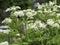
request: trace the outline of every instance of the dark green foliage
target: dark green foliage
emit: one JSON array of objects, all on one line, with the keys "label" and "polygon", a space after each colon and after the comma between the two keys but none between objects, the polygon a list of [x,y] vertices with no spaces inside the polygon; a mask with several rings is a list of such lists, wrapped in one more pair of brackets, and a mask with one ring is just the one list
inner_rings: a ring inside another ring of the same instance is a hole
[{"label": "dark green foliage", "polygon": [[[30,29],[32,30],[26,30],[25,34],[23,35],[21,36],[23,37],[20,37],[19,41],[17,37],[17,41],[16,45],[59,45],[60,43],[60,37],[59,39],[60,35],[60,34],[57,33],[59,33],[58,30],[60,30],[60,29],[53,29],[49,30],[51,29],[44,30],[42,29],[36,30]],[[56,32],[56,30],[57,30],[57,31]]]},{"label": "dark green foliage", "polygon": [[2,33],[0,31],[0,43],[6,41],[8,41],[8,34]]}]

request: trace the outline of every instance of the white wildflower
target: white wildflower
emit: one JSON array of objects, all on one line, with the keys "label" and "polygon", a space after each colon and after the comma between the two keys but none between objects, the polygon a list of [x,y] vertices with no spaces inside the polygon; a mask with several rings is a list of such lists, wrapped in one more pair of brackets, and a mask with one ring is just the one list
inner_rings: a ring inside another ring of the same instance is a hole
[{"label": "white wildflower", "polygon": [[35,15],[32,14],[32,12],[27,12],[26,15],[27,17],[31,17]]},{"label": "white wildflower", "polygon": [[36,15],[38,13],[34,10],[31,11],[33,15]]},{"label": "white wildflower", "polygon": [[12,10],[16,10],[16,8],[17,7],[13,6],[9,8]]},{"label": "white wildflower", "polygon": [[48,9],[48,12],[52,12],[52,10],[50,9]]},{"label": "white wildflower", "polygon": [[6,41],[1,43],[0,44],[1,45],[9,45],[8,41]]},{"label": "white wildflower", "polygon": [[3,30],[3,33],[9,34],[10,30]]},{"label": "white wildflower", "polygon": [[56,6],[59,8],[60,8],[60,6]]},{"label": "white wildflower", "polygon": [[32,9],[28,9],[25,11],[29,12],[33,10]]},{"label": "white wildflower", "polygon": [[13,20],[9,18],[5,18],[2,22],[3,23],[11,23],[12,21]]},{"label": "white wildflower", "polygon": [[38,27],[36,26],[32,29],[37,30],[38,30]]},{"label": "white wildflower", "polygon": [[45,7],[44,11],[46,14],[48,12],[46,8]]},{"label": "white wildflower", "polygon": [[20,36],[19,32],[17,35],[16,33],[16,36]]},{"label": "white wildflower", "polygon": [[59,17],[60,15],[60,13],[57,13],[57,17]]},{"label": "white wildflower", "polygon": [[24,16],[24,12],[22,11],[15,11],[14,14],[14,16],[18,17],[19,15],[19,17]]},{"label": "white wildflower", "polygon": [[21,9],[19,6],[13,6],[9,8],[12,10]]},{"label": "white wildflower", "polygon": [[22,9],[18,6],[16,6],[16,9]]},{"label": "white wildflower", "polygon": [[45,7],[44,12],[47,13],[51,13],[52,12],[50,8],[48,11]]},{"label": "white wildflower", "polygon": [[59,27],[59,24],[57,23],[55,23],[51,26],[55,27]]},{"label": "white wildflower", "polygon": [[6,12],[15,10],[20,9],[22,9],[18,6],[13,6],[11,7],[6,9]]},{"label": "white wildflower", "polygon": [[10,11],[10,8],[8,8],[5,10],[6,12]]},{"label": "white wildflower", "polygon": [[27,10],[23,10],[23,12],[27,12]]},{"label": "white wildflower", "polygon": [[42,9],[42,4],[41,6],[38,2],[37,5],[38,9]]},{"label": "white wildflower", "polygon": [[27,28],[28,26],[28,30],[29,28],[33,28],[34,30],[38,30],[38,28],[44,28],[42,29],[46,28],[46,24],[42,23],[40,20],[36,20],[35,23],[32,23],[28,24]]},{"label": "white wildflower", "polygon": [[32,23],[28,24],[28,29],[34,28],[36,26]]},{"label": "white wildflower", "polygon": [[54,23],[55,22],[51,19],[48,19],[47,22],[48,25],[52,26]]},{"label": "white wildflower", "polygon": [[38,10],[39,13],[43,13],[43,11],[42,10]]},{"label": "white wildflower", "polygon": [[46,28],[46,24],[40,21],[41,20],[36,20],[38,21],[35,21],[34,25],[37,27],[44,28]]},{"label": "white wildflower", "polygon": [[41,20],[40,22],[40,20],[36,20],[34,24],[35,26],[40,27]]},{"label": "white wildflower", "polygon": [[53,11],[58,11],[57,6],[56,4],[53,8]]},{"label": "white wildflower", "polygon": [[45,24],[41,22],[40,25],[40,27],[44,29],[45,27],[46,29],[46,24]]},{"label": "white wildflower", "polygon": [[4,30],[0,29],[0,32],[2,32],[6,34],[9,34],[10,30]]},{"label": "white wildflower", "polygon": [[54,5],[54,2],[49,1],[49,5],[52,6]]}]

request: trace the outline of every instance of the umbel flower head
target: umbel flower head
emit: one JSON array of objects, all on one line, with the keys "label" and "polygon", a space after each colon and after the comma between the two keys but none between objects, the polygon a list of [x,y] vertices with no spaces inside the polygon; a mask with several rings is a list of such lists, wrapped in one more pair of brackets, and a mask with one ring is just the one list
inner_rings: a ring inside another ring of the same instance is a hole
[{"label": "umbel flower head", "polygon": [[49,1],[49,5],[52,6],[56,3]]},{"label": "umbel flower head", "polygon": [[57,13],[57,17],[60,17],[60,13]]},{"label": "umbel flower head", "polygon": [[6,18],[1,22],[4,23],[11,23],[12,21],[12,19],[10,18]]},{"label": "umbel flower head", "polygon": [[26,12],[26,15],[29,19],[30,18],[36,15],[38,13],[34,10],[30,10]]},{"label": "umbel flower head", "polygon": [[5,10],[6,12],[15,10],[20,9],[22,9],[18,6],[13,6],[9,8],[8,8]]},{"label": "umbel flower head", "polygon": [[28,30],[29,28],[33,28],[34,30],[38,30],[38,28],[46,29],[44,28],[46,28],[46,24],[40,21],[41,20],[37,20],[33,23],[28,24],[27,28],[28,26]]},{"label": "umbel flower head", "polygon": [[0,45],[9,45],[8,41],[4,41],[6,42],[1,42]]},{"label": "umbel flower head", "polygon": [[57,23],[55,23],[51,26],[54,27],[59,27],[59,24]]},{"label": "umbel flower head", "polygon": [[48,19],[47,22],[48,25],[52,26],[54,23],[55,22],[51,19]]},{"label": "umbel flower head", "polygon": [[36,24],[34,25],[40,28],[44,28],[42,29],[46,28],[46,24],[39,20],[36,20],[34,24]]},{"label": "umbel flower head", "polygon": [[22,11],[15,11],[14,14],[14,16],[19,17],[17,16],[21,17],[24,16],[24,12]]}]

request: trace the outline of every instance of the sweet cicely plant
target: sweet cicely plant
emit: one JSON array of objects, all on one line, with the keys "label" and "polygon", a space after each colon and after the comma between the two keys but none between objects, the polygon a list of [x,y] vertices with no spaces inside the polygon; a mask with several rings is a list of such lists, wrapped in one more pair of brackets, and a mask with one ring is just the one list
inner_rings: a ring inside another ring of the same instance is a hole
[{"label": "sweet cicely plant", "polygon": [[[39,44],[41,44],[41,45],[45,45],[46,44],[46,45],[51,45],[54,44],[54,45],[57,44],[57,45],[60,44],[59,42],[60,40],[59,37],[60,37],[59,35],[60,35],[59,31],[60,31],[60,6],[59,5],[56,5],[56,3],[50,1],[49,3],[43,4],[41,5],[39,3],[37,3],[38,9],[36,11],[34,9],[26,9],[26,10],[21,10],[21,8],[19,6],[14,6],[6,9],[6,12],[8,12],[10,16],[9,18],[6,18],[5,20],[2,21],[2,23],[4,23],[9,26],[12,34],[14,34],[20,36],[20,34],[23,34],[24,35],[23,38],[21,39],[21,40],[24,42],[23,40],[28,41],[26,42],[27,44],[34,45],[34,43],[33,43],[34,41],[40,41],[40,43]],[[37,42],[36,42],[36,45],[38,44]],[[20,40],[20,37],[19,40]],[[52,38],[52,37],[54,37]],[[56,39],[56,38],[58,38]],[[22,39],[24,39],[22,40]],[[36,40],[35,39],[36,39]],[[32,43],[33,43],[33,44]]]}]

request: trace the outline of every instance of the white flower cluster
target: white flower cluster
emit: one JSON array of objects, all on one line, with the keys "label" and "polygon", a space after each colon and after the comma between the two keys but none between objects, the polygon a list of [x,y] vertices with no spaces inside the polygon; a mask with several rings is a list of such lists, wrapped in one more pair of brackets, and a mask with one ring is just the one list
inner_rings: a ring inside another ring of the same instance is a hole
[{"label": "white flower cluster", "polygon": [[28,24],[27,28],[28,26],[28,30],[30,28],[34,28],[32,29],[38,30],[38,28],[46,29],[44,28],[46,28],[46,24],[44,23],[39,20],[35,21],[35,23],[32,23]]},{"label": "white flower cluster", "polygon": [[0,44],[1,45],[9,45],[8,41],[6,41],[1,43]]},{"label": "white flower cluster", "polygon": [[59,27],[60,25],[57,23],[55,23],[51,26],[54,27]]},{"label": "white flower cluster", "polygon": [[48,19],[47,22],[48,25],[52,26],[54,23],[55,22],[51,19]]},{"label": "white flower cluster", "polygon": [[20,36],[19,32],[17,35],[16,33],[16,36]]},{"label": "white flower cluster", "polygon": [[52,6],[56,3],[49,1],[49,5]]},{"label": "white flower cluster", "polygon": [[10,30],[4,30],[0,29],[0,32],[2,32],[6,34],[9,34]]},{"label": "white flower cluster", "polygon": [[21,17],[25,15],[26,16],[29,18],[30,18],[37,14],[37,12],[33,10],[29,9],[25,10],[15,11],[14,14],[13,12],[14,16],[19,17],[17,16]]},{"label": "white flower cluster", "polygon": [[38,2],[37,5],[39,12],[50,13],[54,11],[55,12],[59,11],[58,7],[59,9],[60,7],[60,6],[58,6],[53,2],[49,1],[49,3],[44,4],[40,5]]},{"label": "white flower cluster", "polygon": [[31,17],[32,17],[37,14],[37,12],[33,10],[27,10],[26,15],[26,16],[30,18]]},{"label": "white flower cluster", "polygon": [[[27,29],[34,28],[32,29],[38,30],[38,28],[43,28],[44,29],[49,25],[53,27],[60,27],[59,23],[60,25],[60,20],[56,19],[57,20],[59,21],[57,22],[56,22],[52,19],[56,18],[54,17],[59,18],[60,17],[60,13],[58,13],[59,9],[57,8],[60,8],[60,6],[56,5],[55,3],[50,1],[50,2],[45,4],[39,5],[41,4],[37,3],[38,9],[37,11],[31,9],[21,10],[17,10],[15,9],[19,9],[21,8],[17,6],[17,7],[14,6],[7,9],[6,12],[9,11],[13,10],[12,11],[14,10],[14,13],[13,11],[11,15],[16,16],[14,17],[19,17],[17,16],[24,18],[22,20],[26,21],[25,20],[26,19],[27,19],[26,22],[27,24]],[[13,21],[9,18],[6,18],[6,19],[2,21],[2,23],[7,22],[7,23],[11,23]],[[41,21],[38,19],[43,18],[45,18],[42,20],[46,21],[46,22]],[[27,22],[31,20],[33,20],[32,22],[28,23]],[[45,16],[46,14],[46,18],[44,17],[42,16]],[[47,21],[45,20],[46,19],[47,19]],[[19,35],[18,33],[17,35]],[[51,16],[51,17],[50,18],[50,16]],[[25,17],[26,17],[26,18],[25,19]],[[49,18],[51,19],[48,19]],[[35,19],[36,20],[34,20],[34,19]],[[45,25],[45,23],[46,23],[46,24]]]},{"label": "white flower cluster", "polygon": [[60,13],[57,13],[57,17],[60,17]]},{"label": "white flower cluster", "polygon": [[13,20],[9,18],[5,18],[2,22],[3,23],[11,23],[12,21]]},{"label": "white flower cluster", "polygon": [[44,9],[44,13],[51,13],[52,12],[51,9],[46,10],[48,9]]},{"label": "white flower cluster", "polygon": [[48,8],[48,4],[45,5],[43,3],[42,5],[38,4],[38,12],[42,13],[45,12],[43,13],[48,13],[52,12],[51,8],[49,7],[47,10],[46,5],[47,5]]},{"label": "white flower cluster", "polygon": [[31,24],[27,24],[27,29],[30,29],[35,27],[34,23],[29,23]]},{"label": "white flower cluster", "polygon": [[48,19],[47,22],[47,24],[46,24],[43,22],[39,20],[36,20],[35,23],[31,23],[27,25],[27,29],[31,29],[32,28],[36,30],[40,29],[38,28],[47,29],[45,28],[49,25],[53,27],[60,27],[59,22],[60,24],[60,20],[58,20],[58,23],[56,23],[52,20],[54,19]]},{"label": "white flower cluster", "polygon": [[53,19],[48,19],[47,22],[47,24],[53,27],[60,27],[60,25],[59,24],[54,22]]},{"label": "white flower cluster", "polygon": [[15,11],[14,14],[14,16],[19,17],[17,16],[21,17],[24,16],[24,12],[22,11]]},{"label": "white flower cluster", "polygon": [[21,9],[19,6],[13,6],[9,8],[8,8],[5,10],[6,12],[14,10]]},{"label": "white flower cluster", "polygon": [[60,8],[59,4],[57,7]]},{"label": "white flower cluster", "polygon": [[46,28],[46,24],[40,21],[41,20],[36,20],[38,21],[35,21],[34,25],[35,23],[35,26],[42,28]]},{"label": "white flower cluster", "polygon": [[41,6],[38,2],[37,5],[38,9],[42,10],[40,9],[42,9],[42,4]]}]

